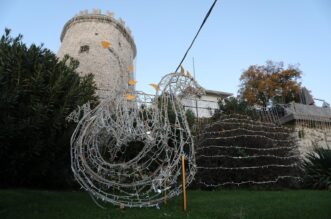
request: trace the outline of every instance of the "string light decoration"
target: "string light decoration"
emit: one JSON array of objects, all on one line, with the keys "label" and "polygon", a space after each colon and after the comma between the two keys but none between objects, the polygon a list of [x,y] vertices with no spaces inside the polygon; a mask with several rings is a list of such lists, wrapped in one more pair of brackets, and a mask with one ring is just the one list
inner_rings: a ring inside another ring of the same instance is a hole
[{"label": "string light decoration", "polygon": [[260,185],[276,184],[279,186],[291,186],[295,185],[301,180],[300,173],[300,164],[298,148],[294,137],[291,130],[277,125],[276,124],[253,120],[249,117],[244,115],[231,114],[221,116],[219,120],[206,126],[203,130],[197,137],[197,161],[198,171],[196,177],[196,181],[197,185],[203,188],[212,188],[224,186],[235,186]]},{"label": "string light decoration", "polygon": [[154,85],[157,95],[153,96],[130,89],[123,91],[116,91],[92,110],[88,110],[89,106],[84,106],[71,114],[67,119],[77,121],[81,117],[71,139],[71,156],[72,170],[77,181],[97,202],[99,200],[123,207],[153,207],[164,201],[164,197],[171,198],[181,193],[182,186],[180,178],[181,174],[181,156],[184,155],[186,159],[185,172],[187,186],[193,179],[196,169],[194,143],[185,114],[185,110],[181,103],[179,98],[203,94],[204,91],[189,74],[172,73],[163,77],[158,85]]},{"label": "string light decoration", "polygon": [[288,122],[295,121],[295,126],[299,128],[310,128],[322,130],[331,130],[331,124],[330,120],[331,110],[330,108],[325,108],[312,105],[307,105],[293,102],[286,104],[277,104],[271,107],[258,107],[260,108],[252,107],[247,107],[246,114],[253,118],[266,122],[280,124],[280,125]]}]

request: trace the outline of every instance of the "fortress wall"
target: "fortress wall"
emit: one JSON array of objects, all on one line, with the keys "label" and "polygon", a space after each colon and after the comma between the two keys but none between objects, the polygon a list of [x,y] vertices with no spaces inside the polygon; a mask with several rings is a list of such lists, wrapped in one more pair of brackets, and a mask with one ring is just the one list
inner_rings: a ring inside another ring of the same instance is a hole
[{"label": "fortress wall", "polygon": [[320,129],[304,127],[298,127],[294,130],[296,130],[297,140],[298,138],[299,149],[301,156],[305,156],[307,153],[312,152],[315,146],[316,147],[320,147],[324,148],[331,147],[331,130],[329,129]]}]

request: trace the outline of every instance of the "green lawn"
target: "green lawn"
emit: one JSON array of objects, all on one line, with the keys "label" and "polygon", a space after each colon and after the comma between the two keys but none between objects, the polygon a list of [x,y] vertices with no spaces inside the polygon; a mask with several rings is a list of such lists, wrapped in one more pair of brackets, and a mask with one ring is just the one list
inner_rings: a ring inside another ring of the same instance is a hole
[{"label": "green lawn", "polygon": [[249,218],[256,219],[260,218],[271,219],[279,218],[284,219],[289,218],[310,219],[331,219],[331,191],[325,191],[294,190],[284,191],[247,191],[243,190],[209,191],[188,191],[188,208],[187,212],[182,212],[181,197],[178,197],[169,201],[167,206],[161,205],[159,210],[155,208],[121,209],[108,205],[106,210],[100,208],[95,205],[86,192],[66,192],[44,191],[16,190],[0,190],[0,218],[5,219],[9,218],[14,219],[27,218],[36,219],[40,218],[51,219],[56,218],[67,219],[78,219],[91,218],[95,219],[134,218],[148,219],[161,218],[229,218],[238,219]]}]

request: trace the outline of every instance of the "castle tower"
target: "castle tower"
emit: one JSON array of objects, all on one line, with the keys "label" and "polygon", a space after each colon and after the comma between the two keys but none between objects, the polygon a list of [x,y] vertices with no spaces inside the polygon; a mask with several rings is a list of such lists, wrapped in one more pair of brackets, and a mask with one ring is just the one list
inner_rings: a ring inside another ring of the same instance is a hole
[{"label": "castle tower", "polygon": [[[77,70],[82,76],[90,73],[94,74],[94,78],[98,89],[97,93],[100,98],[104,98],[110,95],[111,91],[127,89],[129,80],[134,79],[133,66],[134,59],[136,55],[136,47],[130,31],[125,25],[124,21],[120,19],[116,20],[112,13],[102,14],[100,10],[94,10],[91,14],[86,10],[81,12],[66,23],[63,28],[61,35],[61,46],[58,52],[58,57],[62,59],[66,53],[80,62],[79,66]],[[109,48],[103,48],[109,43]]]}]

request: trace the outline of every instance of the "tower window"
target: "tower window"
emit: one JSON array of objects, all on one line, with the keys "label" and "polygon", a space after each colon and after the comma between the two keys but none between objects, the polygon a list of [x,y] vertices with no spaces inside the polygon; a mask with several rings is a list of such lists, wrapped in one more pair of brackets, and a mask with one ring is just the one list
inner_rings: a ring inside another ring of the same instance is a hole
[{"label": "tower window", "polygon": [[88,53],[89,51],[89,46],[87,45],[83,45],[85,46],[81,46],[79,52],[80,53]]}]

